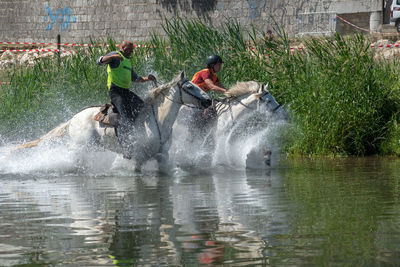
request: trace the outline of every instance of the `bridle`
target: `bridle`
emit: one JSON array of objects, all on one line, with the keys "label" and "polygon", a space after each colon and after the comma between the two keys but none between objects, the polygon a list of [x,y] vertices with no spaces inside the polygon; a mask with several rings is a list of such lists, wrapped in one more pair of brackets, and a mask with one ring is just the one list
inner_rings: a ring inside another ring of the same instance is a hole
[{"label": "bridle", "polygon": [[[271,102],[271,101],[267,96],[272,94],[268,93],[270,92],[266,90],[263,90],[263,93],[260,99],[266,102],[267,103]],[[277,104],[279,104],[276,107],[269,111],[272,113],[275,113],[282,105],[281,106],[278,102]]]}]

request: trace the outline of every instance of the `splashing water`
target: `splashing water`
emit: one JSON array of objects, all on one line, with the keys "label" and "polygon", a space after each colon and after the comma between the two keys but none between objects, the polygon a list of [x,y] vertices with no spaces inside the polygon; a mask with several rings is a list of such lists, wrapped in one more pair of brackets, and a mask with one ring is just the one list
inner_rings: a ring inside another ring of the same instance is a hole
[{"label": "splashing water", "polygon": [[[66,138],[55,141],[47,142],[42,142],[36,147],[14,151],[15,147],[23,143],[21,139],[35,139],[35,137],[43,135],[47,133],[39,130],[54,128],[58,121],[67,121],[74,115],[85,107],[90,105],[86,101],[70,103],[69,99],[63,96],[61,89],[55,103],[47,103],[46,107],[49,111],[38,113],[36,117],[29,120],[32,125],[25,125],[13,131],[11,136],[2,136],[0,133],[0,175],[5,174],[34,174],[38,175],[81,174],[83,173],[89,176],[108,175],[131,176],[135,169],[135,166],[132,161],[126,160],[116,153],[109,151],[99,150],[96,146],[93,150],[89,149],[78,149],[70,147]],[[148,83],[134,85],[137,93],[143,98],[145,98],[153,85]],[[154,162],[150,162],[143,167],[144,170],[153,171],[156,169]],[[148,73],[158,76],[156,72],[148,69]],[[10,138],[12,140],[19,139],[19,142],[10,142]],[[53,110],[54,105],[59,108]]]},{"label": "splashing water", "polygon": [[[263,147],[267,147],[272,153],[272,165],[276,165],[279,160],[280,149],[277,139],[281,129],[285,124],[284,120],[275,119],[269,112],[252,112],[238,120],[225,131],[214,138],[215,129],[211,128],[208,136],[190,136],[186,119],[178,119],[172,135],[172,144],[169,154],[173,169],[182,171],[186,167],[192,167],[202,169],[212,168],[221,166],[240,169],[248,167],[253,168],[263,168],[267,167],[263,161]],[[0,174],[38,174],[51,175],[83,173],[90,176],[119,174],[123,176],[132,174],[135,169],[134,163],[113,152],[96,149],[94,151],[81,148],[71,148],[65,138],[61,139],[56,142],[42,142],[36,147],[9,152],[14,148],[14,144],[6,143],[0,135]],[[157,164],[153,161],[146,164],[143,169],[149,171],[157,170]]]},{"label": "splashing water", "polygon": [[272,162],[276,164],[279,159],[280,150],[277,138],[282,129],[286,123],[284,120],[275,120],[270,112],[252,112],[236,121],[231,127],[227,127],[226,131],[216,136],[215,129],[211,128],[207,136],[201,136],[197,135],[192,137],[186,123],[188,119],[178,119],[178,126],[174,128],[172,149],[170,151],[170,156],[177,165],[182,167],[187,166],[193,166],[201,168],[205,168],[221,166],[225,166],[233,168],[264,168],[266,167],[263,161],[263,148],[265,147],[272,151]]},{"label": "splashing water", "polygon": [[[109,151],[91,151],[79,149],[73,149],[67,145],[60,142],[44,142],[32,148],[13,151],[14,145],[5,145],[0,147],[0,174],[28,174],[43,175],[47,176],[52,175],[84,174],[89,176],[106,175],[112,175],[117,174],[121,176],[131,175],[134,170],[134,164],[130,161],[123,159],[121,156]],[[149,164],[145,168],[151,171],[155,167]]]}]

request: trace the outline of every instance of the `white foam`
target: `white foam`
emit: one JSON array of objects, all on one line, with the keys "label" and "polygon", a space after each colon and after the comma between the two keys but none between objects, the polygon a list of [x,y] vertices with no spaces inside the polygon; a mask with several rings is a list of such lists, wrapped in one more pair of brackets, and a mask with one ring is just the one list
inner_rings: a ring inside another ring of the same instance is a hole
[{"label": "white foam", "polygon": [[[129,170],[134,169],[133,163],[118,156],[114,153],[109,151],[95,151],[79,150],[73,149],[64,144],[56,143],[41,143],[36,147],[11,151],[15,146],[7,145],[0,147],[0,174],[29,174],[36,173],[47,174],[84,173],[88,175],[93,175],[106,174],[112,172],[116,172],[120,170]],[[114,167],[119,165],[119,169]]]},{"label": "white foam", "polygon": [[[188,138],[189,132],[186,125],[179,124],[174,127],[173,140],[170,156],[178,166],[195,166],[201,168],[224,166],[241,169],[249,166],[246,163],[247,157],[251,151],[256,151],[260,156],[253,162],[252,167],[257,167],[264,168],[266,167],[263,161],[263,147],[266,147],[272,151],[272,158],[277,162],[280,152],[280,148],[277,139],[279,133],[286,122],[282,120],[275,120],[267,113],[257,115],[251,114],[235,122],[233,126],[225,131],[222,135],[216,137],[215,144],[210,147],[204,146],[204,136],[197,136],[193,138]],[[183,119],[181,122],[186,123]],[[212,134],[213,129],[210,130]]]}]

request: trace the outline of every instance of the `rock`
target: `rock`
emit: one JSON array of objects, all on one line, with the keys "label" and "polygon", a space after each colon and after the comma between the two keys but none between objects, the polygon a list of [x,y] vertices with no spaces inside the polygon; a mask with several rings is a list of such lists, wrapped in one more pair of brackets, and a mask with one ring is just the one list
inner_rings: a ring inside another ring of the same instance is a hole
[{"label": "rock", "polygon": [[0,69],[5,69],[13,67],[16,63],[16,61],[14,60],[1,60],[0,63]]},{"label": "rock", "polygon": [[38,58],[42,58],[51,57],[55,56],[55,52],[44,52],[38,56]]},{"label": "rock", "polygon": [[10,51],[6,51],[1,55],[0,59],[3,60],[11,60],[15,58],[15,54]]},{"label": "rock", "polygon": [[24,53],[19,59],[19,61],[22,65],[23,64],[31,60],[29,55],[28,53]]}]

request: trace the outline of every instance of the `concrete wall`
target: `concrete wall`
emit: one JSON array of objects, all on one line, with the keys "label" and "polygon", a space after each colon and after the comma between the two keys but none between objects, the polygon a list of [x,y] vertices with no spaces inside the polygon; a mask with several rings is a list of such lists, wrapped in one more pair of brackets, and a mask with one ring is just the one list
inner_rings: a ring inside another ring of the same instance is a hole
[{"label": "concrete wall", "polygon": [[244,25],[256,24],[257,28],[265,30],[271,28],[275,21],[284,28],[290,35],[315,34],[329,33],[336,30],[335,14],[350,14],[347,18],[351,21],[351,14],[362,13],[366,21],[371,12],[379,15],[382,10],[382,0],[270,0],[142,0],[55,0],[51,1],[33,0],[0,0],[0,41],[55,42],[57,34],[61,34],[63,42],[87,42],[92,38],[96,40],[103,38],[112,37],[117,40],[129,39],[137,41],[148,39],[152,31],[162,33],[161,24],[164,18],[169,18],[175,15],[190,17],[197,17],[217,25],[229,18],[236,18]]}]

